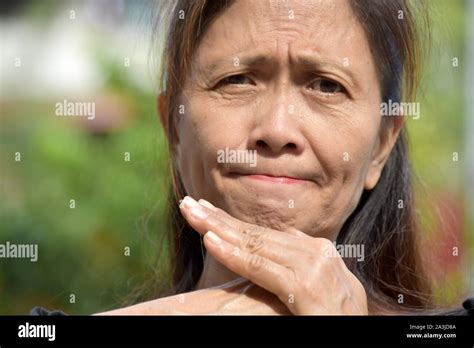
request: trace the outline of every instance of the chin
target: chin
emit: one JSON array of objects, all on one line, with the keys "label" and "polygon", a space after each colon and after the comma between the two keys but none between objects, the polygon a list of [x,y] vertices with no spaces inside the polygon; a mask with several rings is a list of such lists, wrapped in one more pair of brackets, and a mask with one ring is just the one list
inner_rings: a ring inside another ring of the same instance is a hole
[{"label": "chin", "polygon": [[223,198],[224,203],[223,209],[234,217],[245,222],[283,231],[295,225],[297,210],[288,208],[288,204],[272,197],[265,198],[261,197],[257,199],[255,196],[244,195],[240,197],[235,195],[228,194],[228,196]]}]

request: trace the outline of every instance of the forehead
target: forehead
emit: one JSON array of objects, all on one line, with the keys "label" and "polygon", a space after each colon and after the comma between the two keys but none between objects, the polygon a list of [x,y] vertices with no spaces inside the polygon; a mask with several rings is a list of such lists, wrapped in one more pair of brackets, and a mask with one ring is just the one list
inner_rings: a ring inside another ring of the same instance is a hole
[{"label": "forehead", "polygon": [[343,0],[237,0],[214,20],[207,29],[196,53],[198,61],[203,64],[211,63],[213,60],[228,59],[250,51],[259,51],[265,54],[277,55],[282,59],[299,51],[312,52],[316,55],[338,61],[345,59],[350,62],[365,64],[370,57],[370,49],[363,29],[350,7],[349,1]]}]

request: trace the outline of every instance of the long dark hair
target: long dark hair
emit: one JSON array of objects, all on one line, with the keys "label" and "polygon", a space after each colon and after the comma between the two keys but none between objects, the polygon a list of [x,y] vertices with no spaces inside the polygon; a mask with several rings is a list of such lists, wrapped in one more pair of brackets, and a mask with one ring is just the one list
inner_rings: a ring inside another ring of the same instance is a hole
[{"label": "long dark hair", "polygon": [[[402,129],[375,188],[364,192],[355,210],[345,222],[337,238],[337,244],[363,244],[367,253],[364,263],[345,260],[348,267],[364,285],[368,298],[370,313],[399,312],[427,309],[431,302],[431,288],[424,271],[419,248],[419,231],[412,194],[412,177],[407,146],[406,130]],[[172,184],[170,191],[168,216],[169,234],[163,236],[163,243],[169,246],[168,262],[172,285],[167,294],[188,292],[195,288],[203,269],[204,250],[200,236],[192,231],[190,227],[182,217],[177,203],[186,194],[174,158],[174,147],[176,136],[173,125],[184,82],[190,70],[193,55],[208,24],[232,2],[231,0],[178,0],[159,6],[156,31],[158,40],[162,41],[160,87],[165,93],[164,111],[168,126],[165,131],[168,138]],[[405,0],[354,0],[349,3],[364,28],[376,62],[381,83],[383,100],[404,98],[414,100],[419,79],[423,56],[423,37],[420,28],[428,28],[427,22],[418,23],[414,20],[426,20],[426,9],[415,8],[420,2],[412,4]],[[393,121],[384,119],[382,125]]]}]

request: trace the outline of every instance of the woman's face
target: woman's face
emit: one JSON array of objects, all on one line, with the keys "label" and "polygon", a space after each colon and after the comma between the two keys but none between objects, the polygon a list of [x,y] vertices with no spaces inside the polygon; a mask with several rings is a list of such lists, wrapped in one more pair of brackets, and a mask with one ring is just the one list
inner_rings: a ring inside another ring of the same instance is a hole
[{"label": "woman's face", "polygon": [[183,183],[188,194],[197,199],[203,198],[244,221],[281,230],[296,228],[310,235],[334,239],[346,219],[355,208],[363,190],[374,188],[400,127],[381,133],[380,100],[380,87],[375,64],[364,31],[346,1],[237,1],[211,23],[196,51],[191,74],[187,80],[181,97],[184,113],[176,116],[177,146],[177,159]]}]

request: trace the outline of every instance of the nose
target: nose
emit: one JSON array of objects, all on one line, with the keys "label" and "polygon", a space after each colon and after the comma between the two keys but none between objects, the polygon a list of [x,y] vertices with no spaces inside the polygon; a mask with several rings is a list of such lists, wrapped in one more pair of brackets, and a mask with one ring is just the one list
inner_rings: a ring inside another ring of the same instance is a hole
[{"label": "nose", "polygon": [[304,138],[300,130],[300,123],[298,120],[296,106],[290,102],[292,100],[288,98],[288,93],[282,90],[273,94],[264,100],[255,110],[254,126],[250,134],[249,141],[249,148],[254,149],[261,155],[273,156],[285,153],[297,154],[302,152],[304,147]]}]

